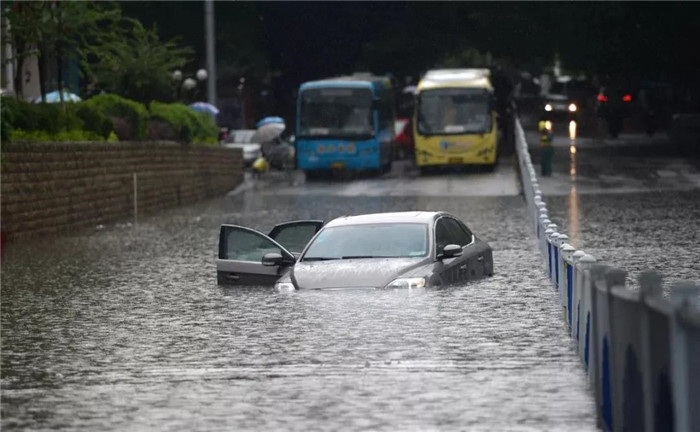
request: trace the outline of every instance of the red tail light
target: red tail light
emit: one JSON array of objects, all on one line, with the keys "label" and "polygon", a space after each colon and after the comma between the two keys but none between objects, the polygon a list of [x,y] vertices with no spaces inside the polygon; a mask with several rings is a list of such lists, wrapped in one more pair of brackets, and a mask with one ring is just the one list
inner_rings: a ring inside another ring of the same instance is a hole
[{"label": "red tail light", "polygon": [[625,102],[631,102],[632,98],[633,97],[629,94],[625,94],[622,99]]},{"label": "red tail light", "polygon": [[597,96],[597,100],[600,102],[606,102],[608,101],[608,97],[606,95],[600,94]]}]

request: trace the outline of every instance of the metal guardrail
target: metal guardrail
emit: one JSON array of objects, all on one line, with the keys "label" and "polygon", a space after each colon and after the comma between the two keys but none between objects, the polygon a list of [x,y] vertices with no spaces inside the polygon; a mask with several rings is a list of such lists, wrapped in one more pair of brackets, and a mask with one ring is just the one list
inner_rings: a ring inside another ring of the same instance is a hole
[{"label": "metal guardrail", "polygon": [[546,272],[558,293],[565,322],[585,369],[595,397],[599,426],[608,431],[700,431],[700,313],[691,305],[700,293],[700,285],[687,282],[675,283],[669,299],[662,297],[662,277],[655,271],[643,272],[639,278],[640,290],[625,287],[626,271],[598,263],[594,257],[570,245],[566,234],[559,232],[557,225],[551,222],[528,150],[526,139],[520,121],[515,118],[515,144],[523,190],[538,243],[545,260]]}]

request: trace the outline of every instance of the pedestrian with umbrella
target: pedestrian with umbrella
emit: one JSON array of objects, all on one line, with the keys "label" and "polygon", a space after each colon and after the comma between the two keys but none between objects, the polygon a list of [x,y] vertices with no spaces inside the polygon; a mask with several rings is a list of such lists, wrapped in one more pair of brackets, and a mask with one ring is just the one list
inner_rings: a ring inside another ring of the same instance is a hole
[{"label": "pedestrian with umbrella", "polygon": [[280,117],[265,117],[256,124],[257,130],[250,140],[260,144],[263,155],[263,160],[256,161],[253,166],[258,171],[266,170],[268,166],[276,169],[285,170],[292,170],[294,163],[294,148],[280,137],[286,128],[284,120]]}]

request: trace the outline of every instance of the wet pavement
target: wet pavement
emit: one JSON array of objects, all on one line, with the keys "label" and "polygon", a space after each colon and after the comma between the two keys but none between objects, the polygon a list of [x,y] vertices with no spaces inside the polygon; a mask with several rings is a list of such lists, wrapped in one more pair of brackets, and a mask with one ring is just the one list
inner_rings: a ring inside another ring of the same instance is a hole
[{"label": "wet pavement", "polygon": [[653,137],[637,134],[622,134],[619,139],[585,137],[575,139],[575,154],[571,150],[571,139],[560,135],[554,139],[555,155],[552,177],[539,176],[540,151],[537,133],[526,134],[542,191],[552,220],[559,226],[559,231],[567,234],[572,245],[589,253],[605,263],[617,266],[628,271],[628,283],[637,287],[637,277],[642,271],[653,269],[664,275],[666,294],[672,282],[683,280],[700,281],[700,231],[697,226],[700,219],[700,160],[682,156],[663,133]]},{"label": "wet pavement", "polygon": [[[399,164],[388,178],[305,183],[299,177],[281,178],[272,176],[247,183],[237,194],[140,220],[137,226],[121,224],[74,236],[7,245],[2,264],[2,430],[431,430],[595,430],[594,404],[581,365],[566,334],[557,297],[544,276],[543,265],[527,223],[524,202],[513,182],[515,175],[508,161],[503,161],[495,173],[464,173],[415,178],[409,166]],[[290,219],[317,218],[381,211],[442,209],[455,213],[494,248],[495,276],[469,285],[429,291],[300,292],[285,295],[268,288],[228,288],[217,286],[214,263],[220,222],[238,223],[266,231],[276,223]]]}]

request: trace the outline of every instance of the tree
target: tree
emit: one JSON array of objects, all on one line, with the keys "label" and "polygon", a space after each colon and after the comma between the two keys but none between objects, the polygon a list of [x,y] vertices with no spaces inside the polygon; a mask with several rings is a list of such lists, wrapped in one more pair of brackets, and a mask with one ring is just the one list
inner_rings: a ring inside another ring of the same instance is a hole
[{"label": "tree", "polygon": [[5,44],[10,44],[12,48],[13,56],[5,61],[16,63],[17,67],[15,68],[14,85],[17,99],[21,99],[23,95],[23,84],[22,77],[24,60],[33,55],[37,54],[37,46],[43,37],[41,27],[36,24],[41,21],[41,17],[45,6],[44,2],[13,2],[10,7],[4,9],[4,14],[7,18],[10,27],[6,30],[9,36],[5,41]]},{"label": "tree", "polygon": [[18,97],[22,97],[21,67],[23,60],[32,55],[37,55],[39,63],[39,79],[42,97],[45,102],[47,61],[54,57],[58,66],[57,84],[62,98],[63,90],[62,62],[67,56],[74,56],[84,61],[89,53],[100,50],[102,45],[115,38],[114,28],[121,18],[120,11],[117,6],[109,3],[100,4],[78,1],[42,1],[14,2],[6,11],[9,23],[10,40],[18,66],[15,79]]},{"label": "tree", "polygon": [[118,34],[122,36],[111,40],[89,50],[90,61],[83,64],[87,74],[93,81],[93,91],[106,91],[145,103],[154,100],[172,100],[173,94],[172,71],[188,64],[193,51],[187,47],[179,47],[175,40],[160,42],[156,28],[146,29],[139,21],[123,17]]}]

